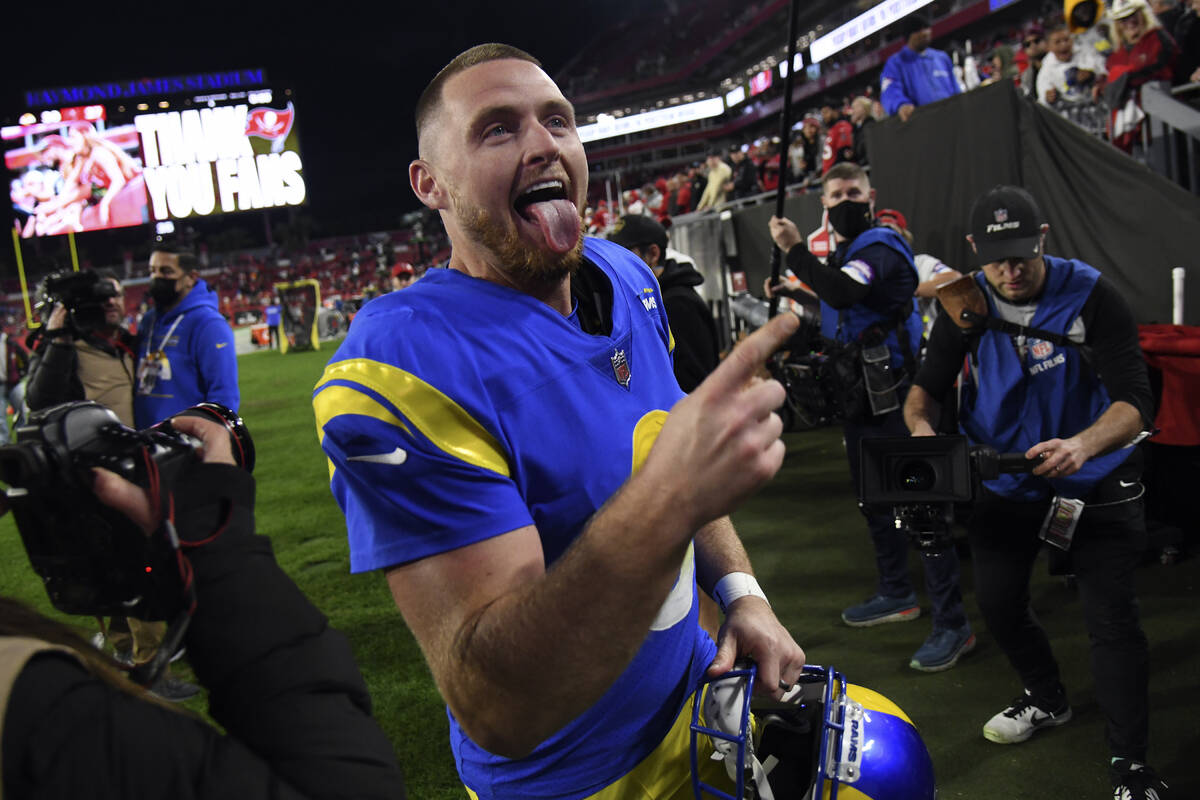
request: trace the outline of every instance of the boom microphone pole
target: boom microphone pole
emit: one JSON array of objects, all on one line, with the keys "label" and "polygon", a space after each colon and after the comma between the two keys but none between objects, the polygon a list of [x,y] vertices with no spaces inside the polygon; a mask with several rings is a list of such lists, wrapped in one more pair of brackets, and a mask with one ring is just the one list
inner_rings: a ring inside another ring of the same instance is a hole
[{"label": "boom microphone pole", "polygon": [[[792,99],[792,92],[794,80],[799,0],[792,0],[789,12],[787,56],[786,57],[787,71],[784,84],[784,101],[781,120],[780,174],[775,201],[775,216],[784,217],[785,188],[787,183],[787,159],[790,146]],[[771,286],[779,282],[781,271],[782,252],[777,245],[772,247],[771,266]],[[770,301],[768,318],[772,318],[778,313],[779,295],[774,293]]]}]

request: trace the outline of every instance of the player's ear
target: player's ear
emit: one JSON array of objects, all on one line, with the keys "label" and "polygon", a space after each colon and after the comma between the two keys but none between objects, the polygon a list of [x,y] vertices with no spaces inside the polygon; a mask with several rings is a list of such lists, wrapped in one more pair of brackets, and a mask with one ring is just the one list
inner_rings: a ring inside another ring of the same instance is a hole
[{"label": "player's ear", "polygon": [[418,198],[424,205],[434,210],[448,208],[450,200],[449,195],[438,180],[431,165],[423,159],[416,159],[409,166],[410,185]]},{"label": "player's ear", "polygon": [[974,236],[971,234],[969,234],[964,238],[970,243],[973,253],[977,253],[977,249],[975,243]]}]

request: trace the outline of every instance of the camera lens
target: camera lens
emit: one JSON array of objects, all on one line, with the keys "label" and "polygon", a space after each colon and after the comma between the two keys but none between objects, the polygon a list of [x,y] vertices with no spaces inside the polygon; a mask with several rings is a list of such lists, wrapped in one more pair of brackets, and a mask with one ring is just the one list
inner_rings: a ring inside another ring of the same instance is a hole
[{"label": "camera lens", "polygon": [[901,463],[897,471],[898,487],[905,491],[923,492],[932,490],[936,483],[936,472],[933,466],[926,460],[910,459]]}]

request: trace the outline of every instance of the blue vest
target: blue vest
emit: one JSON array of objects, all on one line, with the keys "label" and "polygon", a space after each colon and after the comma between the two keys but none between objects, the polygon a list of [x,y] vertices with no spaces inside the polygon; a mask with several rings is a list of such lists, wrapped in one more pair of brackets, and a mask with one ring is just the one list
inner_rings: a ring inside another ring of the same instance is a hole
[{"label": "blue vest", "polygon": [[[822,336],[842,342],[856,341],[867,328],[878,323],[887,333],[886,342],[891,352],[893,370],[904,366],[905,348],[898,339],[897,321],[904,308],[881,302],[889,281],[897,280],[900,276],[896,274],[897,264],[890,261],[879,264],[870,264],[876,273],[871,281],[868,297],[862,302],[840,311],[821,301]],[[902,237],[890,228],[879,226],[866,231],[851,242],[844,256],[844,263],[849,263],[861,251],[871,245],[882,244],[894,251],[903,261],[915,277],[916,271],[911,249]],[[914,359],[919,351],[923,327],[915,298],[910,295],[906,301],[909,312],[904,324],[908,334],[907,349]]]},{"label": "blue vest", "polygon": [[[1025,364],[1020,359],[1010,335],[990,330],[980,336],[975,364],[963,387],[960,415],[961,429],[973,444],[988,444],[1001,453],[1025,452],[1034,445],[1050,439],[1072,437],[1093,424],[1112,403],[1098,376],[1084,361],[1078,348],[1028,338]],[[1099,271],[1082,262],[1045,256],[1046,283],[1030,326],[1066,336],[1098,279]],[[1026,473],[1006,475],[984,483],[991,492],[1019,501],[1036,501],[1053,494],[1074,498],[1081,497],[1129,456],[1133,448],[1126,448],[1087,461],[1079,472],[1063,478],[1048,479]],[[996,306],[981,271],[974,276],[987,296],[991,315],[996,315]]]}]

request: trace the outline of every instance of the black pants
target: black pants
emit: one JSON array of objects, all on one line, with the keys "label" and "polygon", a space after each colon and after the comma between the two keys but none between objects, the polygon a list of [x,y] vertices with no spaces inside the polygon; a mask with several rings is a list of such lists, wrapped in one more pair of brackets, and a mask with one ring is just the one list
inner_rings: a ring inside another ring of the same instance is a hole
[{"label": "black pants", "polygon": [[[1134,454],[1096,487],[1088,497],[1063,566],[1076,576],[1091,647],[1091,666],[1098,702],[1105,716],[1107,741],[1113,756],[1145,760],[1148,735],[1148,645],[1140,624],[1132,579],[1147,539],[1142,499],[1098,507],[1140,494],[1141,454]],[[975,507],[969,531],[978,603],[989,630],[1017,672],[1023,684],[1035,698],[1053,698],[1062,691],[1058,667],[1047,636],[1030,606],[1030,576],[1042,543],[1038,535],[1051,502],[1018,503],[987,493]],[[1052,560],[1058,561],[1060,551],[1050,547]]]},{"label": "black pants", "polygon": [[[866,516],[876,556],[877,576],[877,593],[887,597],[903,597],[913,592],[908,566],[909,548],[908,533],[896,529],[893,516],[888,513],[870,512]],[[953,547],[939,553],[921,552],[927,592],[932,605],[933,630],[958,629],[967,624],[959,582],[960,570],[958,557]],[[843,428],[851,475],[857,493],[860,468],[859,448],[862,438],[908,436],[900,409],[864,422],[845,422]]]}]

